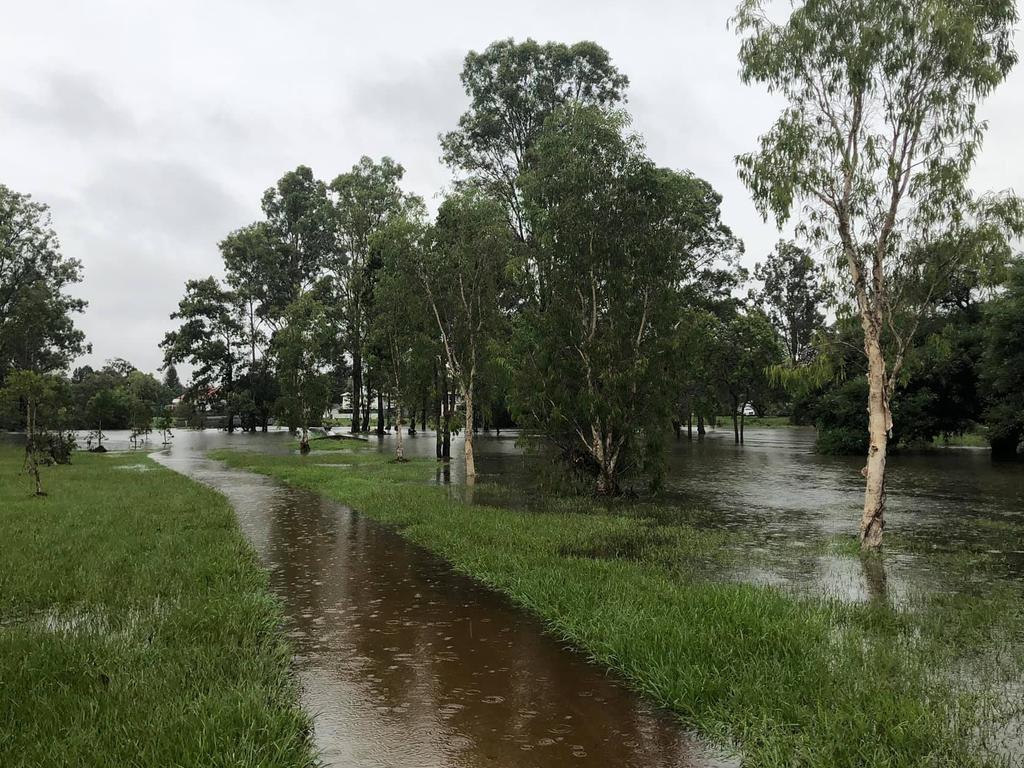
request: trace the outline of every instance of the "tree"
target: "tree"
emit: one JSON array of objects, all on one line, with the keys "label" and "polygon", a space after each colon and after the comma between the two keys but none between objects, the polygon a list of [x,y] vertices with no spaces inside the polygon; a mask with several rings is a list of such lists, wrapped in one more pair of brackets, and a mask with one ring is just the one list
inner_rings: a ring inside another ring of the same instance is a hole
[{"label": "tree", "polygon": [[[743,81],[763,83],[789,102],[774,126],[761,138],[759,151],[737,157],[740,174],[764,217],[773,216],[781,226],[797,205],[803,212],[801,232],[814,243],[831,245],[860,319],[868,379],[869,441],[861,535],[863,548],[880,547],[884,525],[887,442],[892,425],[892,398],[922,306],[929,302],[928,278],[938,274],[929,243],[964,224],[964,215],[975,207],[966,183],[986,127],[976,118],[976,104],[1002,82],[1017,59],[1010,42],[1017,15],[1013,0],[970,4],[949,0],[808,0],[797,5],[784,23],[770,21],[763,0],[743,0],[733,22],[744,36],[740,54]],[[903,291],[908,284],[925,290]]]},{"label": "tree", "polygon": [[795,366],[806,363],[813,352],[812,340],[815,332],[824,326],[825,316],[821,309],[827,297],[827,293],[823,286],[823,271],[806,251],[792,242],[780,240],[766,261],[755,266],[754,277],[763,283],[762,289],[754,294],[755,302],[765,313],[783,341],[789,364]]},{"label": "tree", "polygon": [[83,333],[74,327],[72,315],[84,311],[86,303],[69,295],[67,289],[81,280],[81,263],[63,255],[46,205],[32,201],[30,196],[17,193],[0,184],[0,386],[10,370],[17,368],[45,373],[63,370],[71,359],[89,350]]},{"label": "tree", "polygon": [[393,218],[401,214],[412,201],[400,188],[399,184],[404,174],[404,168],[387,156],[378,163],[364,156],[350,171],[336,177],[330,186],[338,247],[331,264],[344,307],[344,315],[347,326],[347,347],[352,360],[352,433],[360,432],[360,404],[364,381],[363,357],[367,330],[367,316],[372,298],[374,274],[379,265],[371,259],[371,241]]},{"label": "tree", "polygon": [[530,299],[519,311],[515,325],[516,369],[512,397],[520,424],[540,431],[559,446],[570,461],[592,473],[598,494],[618,494],[621,476],[628,466],[655,468],[660,458],[659,441],[668,423],[676,396],[672,371],[675,330],[683,308],[683,283],[732,238],[718,219],[719,198],[707,184],[691,175],[658,168],[645,156],[638,139],[625,133],[626,117],[620,113],[606,113],[597,108],[572,106],[554,113],[531,155],[531,169],[523,178],[524,201],[535,242],[535,257],[545,281],[544,299]]},{"label": "tree", "polygon": [[[435,322],[422,298],[415,270],[422,263],[427,229],[422,221],[426,213],[418,207],[393,220],[373,238],[372,248],[380,253],[381,267],[375,286],[374,311],[369,334],[373,346],[381,351],[380,364],[386,372],[389,389],[395,403],[396,461],[405,462],[403,427],[406,401],[414,403],[410,396],[416,393],[412,386],[417,374],[417,355],[430,357],[428,337]],[[415,404],[411,409],[415,420]]]},{"label": "tree", "polygon": [[326,322],[326,307],[311,293],[304,293],[285,310],[284,326],[274,337],[274,349],[278,364],[281,392],[277,407],[291,428],[300,430],[300,450],[305,453],[309,452],[309,426],[321,420],[330,394],[330,377],[327,370],[332,342],[331,326]]},{"label": "tree", "polygon": [[[0,391],[0,401],[8,407],[24,411],[26,441],[25,448],[25,470],[34,481],[35,495],[44,496],[39,466],[54,458],[47,430],[52,423],[60,406],[60,388],[54,377],[27,370],[19,370],[9,374],[4,386]],[[57,435],[58,441],[65,438],[61,435]]]},{"label": "tree", "polygon": [[613,66],[606,50],[591,42],[580,42],[570,46],[552,42],[541,44],[531,39],[518,44],[509,39],[493,42],[481,53],[471,51],[466,57],[460,79],[470,100],[470,109],[461,116],[458,129],[441,136],[444,159],[451,167],[460,169],[506,206],[510,223],[520,239],[527,240],[529,231],[518,178],[526,169],[529,152],[542,131],[546,120],[556,109],[570,103],[614,108],[624,101],[628,79]]},{"label": "tree", "polygon": [[164,376],[163,385],[170,394],[172,398],[180,396],[184,391],[184,387],[181,382],[179,375],[175,366],[173,364],[166,367]]},{"label": "tree", "polygon": [[257,282],[261,283],[257,296],[267,302],[266,314],[270,317],[279,316],[320,278],[327,258],[335,250],[335,231],[325,183],[316,179],[309,167],[300,165],[293,171],[287,173],[272,187],[266,190],[262,199],[262,206],[266,219],[246,245],[249,264],[245,267],[232,258],[239,234],[221,246],[229,272],[240,278],[247,273],[257,279],[245,282],[252,288]]},{"label": "tree", "polygon": [[95,435],[97,439],[97,451],[103,451],[102,442],[104,436],[103,429],[105,424],[109,428],[112,422],[129,423],[131,414],[131,404],[130,397],[126,391],[120,387],[103,389],[97,392],[88,401],[87,410],[91,423],[95,428]]},{"label": "tree", "polygon": [[994,458],[1004,459],[1014,457],[1024,436],[1024,263],[1018,262],[1013,270],[1006,292],[991,302],[987,310],[988,326],[981,369],[986,402],[985,419]]},{"label": "tree", "polygon": [[767,317],[762,312],[734,306],[709,327],[711,346],[709,353],[713,378],[721,388],[729,405],[734,432],[734,439],[737,444],[744,442],[744,423],[746,406],[756,399],[763,397],[770,387],[767,370],[781,360],[782,354],[776,333]]},{"label": "tree", "polygon": [[414,270],[424,291],[440,337],[444,354],[444,365],[457,384],[463,402],[465,418],[465,463],[467,480],[471,482],[476,475],[473,432],[476,388],[488,342],[496,334],[501,321],[500,301],[503,282],[512,253],[512,241],[502,204],[477,190],[468,189],[448,197],[441,205],[426,248],[409,250],[415,261]]},{"label": "tree", "polygon": [[239,315],[237,297],[234,293],[221,287],[214,277],[187,281],[185,295],[170,318],[183,321],[178,330],[167,333],[160,345],[164,352],[165,366],[187,361],[193,366],[191,397],[203,401],[215,396],[228,402],[228,431],[234,430],[234,417],[230,397],[233,393],[239,357],[239,349],[243,344],[243,328]]}]

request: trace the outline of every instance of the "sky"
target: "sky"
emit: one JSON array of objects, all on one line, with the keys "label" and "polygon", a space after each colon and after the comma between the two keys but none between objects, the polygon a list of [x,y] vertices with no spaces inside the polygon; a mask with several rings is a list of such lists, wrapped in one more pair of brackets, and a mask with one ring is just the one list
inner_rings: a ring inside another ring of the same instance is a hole
[{"label": "sky", "polygon": [[[0,182],[49,205],[65,254],[83,262],[84,280],[75,291],[90,304],[79,320],[93,351],[75,363],[97,366],[114,357],[124,357],[142,370],[155,371],[161,364],[159,345],[187,279],[222,274],[217,242],[228,233],[259,218],[261,193],[284,173],[303,163],[328,182],[364,156],[391,156],[406,167],[405,188],[433,203],[452,177],[440,160],[438,134],[453,127],[469,102],[458,79],[465,54],[500,38],[599,42],[630,80],[628,108],[652,158],[660,165],[692,170],[723,194],[723,219],[745,243],[747,267],[764,258],[780,235],[773,224],[764,224],[736,175],[734,156],[752,150],[782,104],[757,86],[744,86],[738,78],[738,39],[727,27],[734,0],[595,0],[494,2],[293,0],[177,0],[172,4],[138,0],[0,0]],[[991,127],[972,180],[976,190],[1024,189],[1024,69],[1018,68],[980,111]]]}]

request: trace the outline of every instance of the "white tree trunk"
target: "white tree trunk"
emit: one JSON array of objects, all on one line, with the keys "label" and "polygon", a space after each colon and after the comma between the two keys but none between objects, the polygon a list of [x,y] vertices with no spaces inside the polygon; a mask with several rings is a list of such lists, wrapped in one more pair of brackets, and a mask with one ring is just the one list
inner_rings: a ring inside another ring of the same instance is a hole
[{"label": "white tree trunk", "polygon": [[869,399],[868,403],[869,425],[869,449],[865,468],[866,486],[864,506],[860,527],[861,545],[863,549],[878,549],[881,545],[885,522],[884,517],[886,497],[885,480],[888,436],[892,425],[887,396],[885,363],[877,333],[866,333],[865,348],[868,358]]},{"label": "white tree trunk", "polygon": [[476,475],[475,466],[473,425],[474,409],[472,381],[469,386],[463,388],[463,392],[465,411],[465,439],[464,443],[465,463],[465,470],[467,482],[472,482]]}]

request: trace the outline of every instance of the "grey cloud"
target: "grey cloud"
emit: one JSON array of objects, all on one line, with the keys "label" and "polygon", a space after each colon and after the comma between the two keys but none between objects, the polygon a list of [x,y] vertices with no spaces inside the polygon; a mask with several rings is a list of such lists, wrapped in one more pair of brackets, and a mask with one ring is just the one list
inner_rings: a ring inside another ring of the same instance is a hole
[{"label": "grey cloud", "polygon": [[198,243],[212,245],[230,230],[246,223],[247,207],[223,187],[200,170],[187,164],[169,161],[118,159],[105,164],[102,175],[86,186],[78,199],[97,215],[96,223],[107,230],[132,238],[169,238],[172,242]]},{"label": "grey cloud", "polygon": [[115,106],[94,80],[80,74],[67,72],[51,72],[43,80],[41,88],[36,88],[31,94],[11,89],[5,89],[0,97],[9,118],[34,124],[41,129],[86,140],[98,136],[122,137],[135,130],[135,122],[129,113]]}]

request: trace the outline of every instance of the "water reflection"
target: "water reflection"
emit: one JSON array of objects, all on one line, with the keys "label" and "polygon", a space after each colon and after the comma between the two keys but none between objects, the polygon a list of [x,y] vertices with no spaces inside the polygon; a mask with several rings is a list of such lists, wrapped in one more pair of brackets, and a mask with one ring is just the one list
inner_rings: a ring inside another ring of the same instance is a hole
[{"label": "water reflection", "polygon": [[[862,458],[832,457],[814,453],[814,429],[747,429],[745,445],[736,446],[729,430],[708,431],[704,440],[671,442],[662,501],[679,507],[681,520],[709,528],[723,528],[745,534],[742,564],[731,573],[716,573],[715,578],[730,578],[831,596],[846,601],[864,602],[883,597],[894,605],[902,605],[915,594],[981,588],[1001,570],[1006,579],[1024,578],[1024,465],[992,463],[986,450],[955,448],[893,455],[889,462],[888,533],[908,545],[872,563],[824,551],[831,540],[853,544],[863,498]],[[544,504],[540,482],[547,460],[531,460],[517,443],[518,434],[503,432],[500,438],[479,434],[476,441],[478,481],[513,489],[492,500],[481,487],[475,491],[477,500],[532,507]],[[932,558],[908,553],[936,551],[984,553],[996,557],[996,568],[957,584]],[[405,440],[408,455],[434,456],[432,434]],[[452,442],[451,481],[457,488],[462,476],[461,438]],[[377,444],[381,451],[393,451],[393,437],[387,436]]]},{"label": "water reflection", "polygon": [[316,740],[327,764],[342,766],[566,766],[711,766],[725,764],[704,751],[672,719],[648,706],[612,679],[543,633],[541,625],[499,596],[451,570],[444,562],[348,509],[309,492],[279,486],[270,479],[230,470],[201,456],[201,451],[220,444],[259,446],[288,451],[290,442],[274,436],[226,436],[216,433],[186,433],[156,459],[224,492],[235,507],[242,528],[270,572],[273,589],[283,599],[306,706],[315,714]]}]

